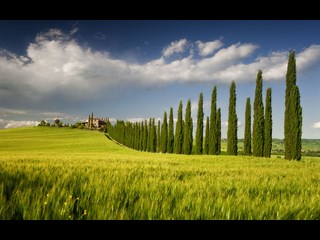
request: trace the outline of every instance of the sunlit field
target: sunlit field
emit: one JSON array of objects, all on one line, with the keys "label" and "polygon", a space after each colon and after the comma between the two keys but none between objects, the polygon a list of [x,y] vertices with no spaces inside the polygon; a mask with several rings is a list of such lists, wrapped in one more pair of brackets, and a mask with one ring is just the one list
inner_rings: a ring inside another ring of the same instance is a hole
[{"label": "sunlit field", "polygon": [[120,146],[110,140],[102,133],[96,131],[60,128],[38,127],[0,130],[0,219],[69,219],[73,220],[84,219],[320,219],[320,158],[303,156],[301,161],[288,161],[273,155],[271,159],[239,156],[176,155],[172,154],[146,153],[133,150]]}]

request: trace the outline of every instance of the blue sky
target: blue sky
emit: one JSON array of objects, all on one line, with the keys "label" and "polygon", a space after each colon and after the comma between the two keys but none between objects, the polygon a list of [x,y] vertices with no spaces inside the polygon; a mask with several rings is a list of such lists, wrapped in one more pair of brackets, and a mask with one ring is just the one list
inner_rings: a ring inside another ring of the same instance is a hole
[{"label": "blue sky", "polygon": [[197,102],[200,92],[204,94],[204,114],[209,117],[211,92],[214,85],[218,87],[218,105],[222,110],[222,137],[226,137],[226,129],[230,81],[235,80],[237,88],[237,111],[239,122],[238,138],[243,138],[245,102],[248,96],[253,104],[256,74],[259,68],[263,71],[264,97],[267,88],[272,87],[273,125],[273,138],[283,138],[283,132],[285,77],[288,54],[292,48],[296,51],[298,74],[297,84],[300,88],[301,102],[303,109],[303,138],[320,138],[320,112],[317,106],[320,100],[320,21],[277,21],[273,20],[209,21],[196,21],[192,20],[176,21],[163,20],[105,21],[9,21],[1,20],[0,25],[0,128],[5,128],[35,124],[43,118],[51,121],[55,118],[59,118],[67,124],[82,120],[91,112],[98,116],[113,119],[139,120],[150,117],[163,118],[163,112],[173,106],[175,119],[179,101],[183,100],[184,108],[188,99],[192,99],[192,116],[196,122]]}]

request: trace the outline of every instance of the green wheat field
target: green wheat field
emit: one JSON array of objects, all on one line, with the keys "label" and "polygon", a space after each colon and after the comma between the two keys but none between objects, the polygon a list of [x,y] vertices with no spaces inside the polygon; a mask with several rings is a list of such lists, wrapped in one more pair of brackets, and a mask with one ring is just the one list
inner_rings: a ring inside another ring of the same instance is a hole
[{"label": "green wheat field", "polygon": [[271,159],[239,156],[206,156],[145,153],[122,147],[108,139],[104,134],[96,131],[60,128],[33,127],[29,128],[0,130],[0,219],[69,219],[73,220],[92,219],[236,219],[320,219],[320,158],[303,156],[301,161],[288,161],[275,155]]}]

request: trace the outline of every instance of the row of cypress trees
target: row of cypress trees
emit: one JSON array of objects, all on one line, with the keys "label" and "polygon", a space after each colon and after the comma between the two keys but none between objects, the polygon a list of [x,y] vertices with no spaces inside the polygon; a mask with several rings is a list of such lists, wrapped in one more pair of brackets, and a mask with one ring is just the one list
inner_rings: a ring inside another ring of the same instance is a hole
[{"label": "row of cypress trees", "polygon": [[[156,127],[154,118],[150,118],[148,122],[134,123],[119,121],[113,126],[108,122],[108,131],[112,138],[128,147],[143,151],[182,154],[191,154],[193,146],[193,121],[191,115],[191,100],[189,99],[187,103],[184,121],[182,114],[183,108],[182,101],[179,102],[177,121],[174,133],[173,111],[172,107],[170,108],[169,121],[168,127],[167,113],[165,111],[161,127],[159,119]],[[266,92],[266,101],[264,109],[262,94],[263,88],[262,72],[260,69],[257,75],[254,104],[252,137],[251,134],[251,107],[250,98],[246,99],[244,139],[244,147],[243,154],[261,157],[270,157],[272,146],[272,91],[269,87]],[[302,109],[300,105],[300,96],[298,87],[296,85],[296,70],[294,52],[291,50],[289,58],[286,79],[286,98],[285,102],[286,106],[285,115],[285,158],[300,160],[301,156]],[[206,117],[205,137],[203,137],[204,122],[203,101],[203,93],[199,94],[195,149],[195,154],[204,154],[217,155],[221,153],[221,111],[219,107],[217,110],[217,88],[215,85],[212,92],[210,118]],[[228,122],[227,139],[228,137],[227,155],[238,155],[238,149],[237,144],[238,118],[236,112],[236,83],[232,80],[230,88]]]},{"label": "row of cypress trees", "polygon": [[246,102],[245,119],[244,142],[244,155],[251,155],[259,157],[271,157],[272,141],[272,97],[271,99],[272,91],[269,87],[266,92],[266,107],[264,111],[263,99],[262,95],[263,87],[262,71],[260,69],[257,75],[256,84],[254,104],[254,113],[252,137],[251,141],[251,107],[250,98],[247,98]]}]

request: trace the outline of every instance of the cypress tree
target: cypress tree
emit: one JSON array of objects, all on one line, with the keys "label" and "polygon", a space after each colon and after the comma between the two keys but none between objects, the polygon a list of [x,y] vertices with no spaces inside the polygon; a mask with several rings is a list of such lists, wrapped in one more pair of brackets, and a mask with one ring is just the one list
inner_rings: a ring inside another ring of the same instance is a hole
[{"label": "cypress tree", "polygon": [[178,114],[176,126],[175,132],[174,143],[174,150],[176,154],[180,154],[182,153],[183,139],[183,133],[182,120],[183,122],[182,116],[182,112],[183,108],[182,101],[180,101],[178,109]]},{"label": "cypress tree", "polygon": [[196,154],[202,154],[203,150],[203,119],[204,115],[203,110],[203,95],[204,94],[200,93],[198,104],[198,110],[197,121],[196,138],[196,148],[195,150]]},{"label": "cypress tree", "polygon": [[146,142],[146,151],[149,152],[150,150],[150,121],[148,126],[148,122],[146,120],[147,137]]},{"label": "cypress tree", "polygon": [[167,152],[169,153],[173,153],[174,145],[174,127],[173,123],[174,125],[173,118],[173,110],[171,106],[170,110],[169,121],[168,137],[168,141]]},{"label": "cypress tree", "polygon": [[217,123],[217,128],[216,126],[217,134],[216,133],[217,140],[217,154],[220,154],[221,152],[221,109],[219,108],[218,107],[216,119]]},{"label": "cypress tree", "polygon": [[152,146],[152,133],[153,135],[152,130],[152,120],[153,119],[149,118],[148,125],[148,138],[147,143],[148,141],[147,147],[147,151],[150,152],[151,152]]},{"label": "cypress tree", "polygon": [[156,152],[157,142],[156,128],[155,124],[155,120],[153,117],[152,122],[152,143],[151,152]]},{"label": "cypress tree", "polygon": [[149,140],[148,142],[149,136],[148,123],[148,119],[147,121],[146,119],[144,123],[145,133],[146,131],[145,136],[144,142],[145,146],[145,150],[146,152],[150,151],[148,150]]},{"label": "cypress tree", "polygon": [[160,129],[160,120],[158,120],[157,129],[157,152],[160,152],[160,144],[161,140]]},{"label": "cypress tree", "polygon": [[191,100],[189,99],[187,104],[185,117],[184,136],[184,154],[190,155],[192,151],[193,139],[193,133],[192,135],[193,129],[193,124],[191,116]]},{"label": "cypress tree", "polygon": [[232,81],[230,88],[229,107],[228,124],[227,139],[228,137],[227,151],[228,155],[237,155],[237,124],[236,105],[236,86],[234,81]]},{"label": "cypress tree", "polygon": [[301,158],[301,151],[302,145],[301,147],[302,127],[302,109],[300,103],[300,95],[298,86],[293,86],[291,90],[290,97],[290,101],[289,105],[290,109],[289,113],[292,117],[291,122],[291,139],[288,141],[291,147],[291,159],[296,160],[300,160]]},{"label": "cypress tree", "polygon": [[271,88],[268,88],[266,94],[265,114],[265,125],[264,134],[265,134],[264,141],[264,157],[270,158],[271,154],[272,146],[272,107],[271,103],[272,99],[271,96],[272,92]]},{"label": "cypress tree", "polygon": [[182,120],[182,143],[181,154],[184,154],[184,146],[185,136],[184,138],[185,134],[185,120]]},{"label": "cypress tree", "polygon": [[167,151],[168,133],[167,120],[167,114],[165,110],[164,115],[161,131],[161,151],[162,153],[166,153]]},{"label": "cypress tree", "polygon": [[217,147],[216,130],[215,128],[216,124],[216,111],[217,111],[216,107],[216,103],[217,89],[215,85],[212,92],[211,105],[210,121],[209,138],[209,154],[212,155],[212,154],[216,155],[217,153]]},{"label": "cypress tree", "polygon": [[244,149],[243,154],[246,155],[250,155],[252,154],[251,149],[251,109],[250,98],[247,98],[246,103],[245,118],[244,143]]},{"label": "cypress tree", "polygon": [[252,152],[253,156],[263,157],[264,153],[264,109],[262,95],[263,82],[262,77],[262,72],[260,69],[257,74],[256,85],[254,104],[254,118],[253,123],[252,144]]},{"label": "cypress tree", "polygon": [[148,137],[147,124],[147,120],[145,120],[145,122],[143,126],[143,151],[145,151],[146,153],[147,149],[147,141]]},{"label": "cypress tree", "polygon": [[290,51],[287,68],[286,79],[285,111],[284,132],[285,157],[285,159],[291,160],[292,159],[297,160],[301,160],[301,148],[302,126],[302,109],[300,103],[300,96],[299,89],[296,84],[296,66],[295,53],[294,51]]},{"label": "cypress tree", "polygon": [[207,154],[208,156],[209,152],[209,117],[207,117],[206,122],[205,136],[204,143],[204,154]]}]

